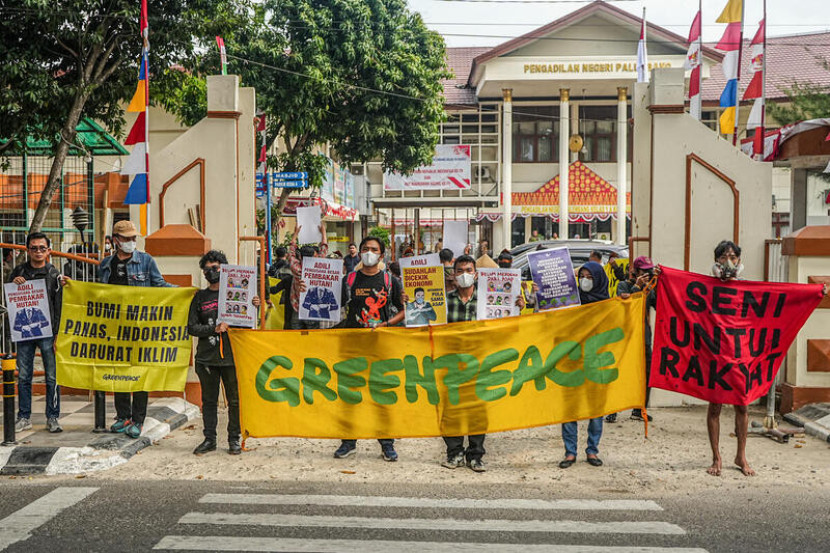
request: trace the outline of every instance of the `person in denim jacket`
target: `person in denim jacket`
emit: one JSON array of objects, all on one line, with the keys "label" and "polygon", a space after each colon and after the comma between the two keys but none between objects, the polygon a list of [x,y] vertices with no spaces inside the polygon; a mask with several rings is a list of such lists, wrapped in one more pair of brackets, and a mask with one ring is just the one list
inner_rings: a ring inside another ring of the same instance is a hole
[{"label": "person in denim jacket", "polygon": [[[164,280],[153,257],[149,253],[137,251],[136,247],[137,229],[133,223],[125,220],[115,224],[113,231],[113,239],[117,253],[103,259],[99,266],[99,282],[120,285],[151,287],[168,287],[173,286]],[[132,438],[139,438],[146,416],[148,401],[148,392],[141,391],[131,393],[117,391],[114,395],[117,419],[110,429],[112,432],[123,433]]]}]

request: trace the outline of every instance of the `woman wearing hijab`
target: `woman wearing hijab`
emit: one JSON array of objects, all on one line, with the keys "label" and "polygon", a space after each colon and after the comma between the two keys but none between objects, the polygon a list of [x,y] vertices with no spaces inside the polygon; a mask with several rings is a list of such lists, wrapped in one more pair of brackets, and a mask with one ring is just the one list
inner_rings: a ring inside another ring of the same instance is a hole
[{"label": "woman wearing hijab", "polygon": [[[581,267],[578,274],[579,295],[582,305],[609,299],[609,282],[603,267],[597,262],[588,262]],[[587,461],[591,466],[598,467],[602,466],[603,462],[598,456],[598,447],[602,433],[603,423],[603,417],[591,418],[588,425],[588,436],[586,452],[587,456]],[[576,421],[562,424],[562,435],[566,452],[565,457],[559,464],[560,468],[566,469],[575,463],[577,454],[578,426]]]}]

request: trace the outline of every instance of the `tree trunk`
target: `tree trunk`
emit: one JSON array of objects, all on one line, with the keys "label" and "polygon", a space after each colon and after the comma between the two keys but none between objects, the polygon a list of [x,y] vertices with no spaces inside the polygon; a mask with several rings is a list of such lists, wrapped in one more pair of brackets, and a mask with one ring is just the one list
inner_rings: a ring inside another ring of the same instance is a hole
[{"label": "tree trunk", "polygon": [[[60,133],[61,138],[55,153],[49,176],[34,214],[29,229],[29,233],[39,232],[42,228],[55,195],[59,188],[64,164],[72,141],[75,139],[78,122],[87,98],[86,94],[82,93],[76,97],[65,124]],[[23,207],[28,210],[28,205]]]}]

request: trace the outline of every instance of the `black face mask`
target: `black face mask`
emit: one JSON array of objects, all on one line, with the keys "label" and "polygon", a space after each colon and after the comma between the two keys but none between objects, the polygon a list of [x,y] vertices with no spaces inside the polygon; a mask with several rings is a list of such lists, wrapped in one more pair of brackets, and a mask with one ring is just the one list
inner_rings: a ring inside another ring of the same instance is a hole
[{"label": "black face mask", "polygon": [[213,284],[219,282],[220,278],[220,272],[218,268],[210,268],[203,271],[203,273],[208,283]]},{"label": "black face mask", "polygon": [[506,261],[499,261],[498,264],[500,268],[510,269],[512,265],[512,262]]}]

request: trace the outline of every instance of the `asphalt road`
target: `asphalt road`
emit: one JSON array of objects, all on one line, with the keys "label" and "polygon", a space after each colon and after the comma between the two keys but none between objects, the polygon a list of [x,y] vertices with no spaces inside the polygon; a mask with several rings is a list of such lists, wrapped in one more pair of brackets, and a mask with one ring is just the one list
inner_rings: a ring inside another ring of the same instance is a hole
[{"label": "asphalt road", "polygon": [[168,550],[205,551],[417,551],[421,553],[460,551],[538,552],[545,551],[626,553],[636,551],[659,553],[830,551],[830,490],[798,488],[758,489],[748,480],[744,488],[731,492],[707,491],[696,495],[649,497],[626,493],[589,492],[579,497],[560,497],[554,489],[501,485],[461,486],[352,484],[346,485],[270,482],[244,484],[197,481],[141,482],[114,482],[80,479],[18,479],[0,481],[0,552],[99,552]]}]

